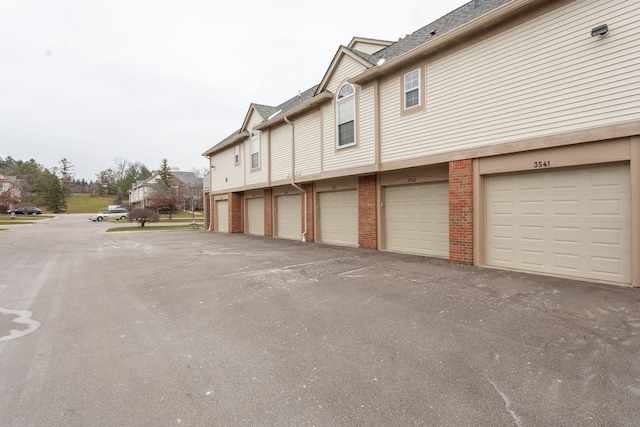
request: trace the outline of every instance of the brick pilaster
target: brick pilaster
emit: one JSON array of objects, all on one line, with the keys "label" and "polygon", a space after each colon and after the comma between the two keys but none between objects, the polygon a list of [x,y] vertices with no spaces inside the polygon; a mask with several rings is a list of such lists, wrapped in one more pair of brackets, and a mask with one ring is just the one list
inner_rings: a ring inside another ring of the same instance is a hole
[{"label": "brick pilaster", "polygon": [[213,194],[212,196],[211,194],[209,206],[210,204],[210,217],[211,231],[215,231],[215,211],[215,200]]},{"label": "brick pilaster", "polygon": [[244,220],[243,193],[229,193],[229,204],[228,208],[229,216],[229,233],[244,233]]},{"label": "brick pilaster", "polygon": [[264,235],[267,237],[273,237],[273,201],[272,188],[264,189]]},{"label": "brick pilaster", "polygon": [[449,163],[449,258],[451,262],[463,264],[473,264],[473,163],[471,159],[453,161]]},{"label": "brick pilaster", "polygon": [[360,248],[377,249],[377,180],[376,175],[370,175],[366,176],[362,176],[358,178],[358,243]]},{"label": "brick pilaster", "polygon": [[[303,201],[303,209],[307,208],[306,209],[307,215],[307,227],[306,242],[315,242],[314,223],[315,223],[314,218],[315,208],[314,210],[315,203],[314,190],[312,182],[306,184],[302,184],[301,188],[306,191],[307,197],[306,195],[307,203],[305,208],[304,203],[304,194],[302,195]],[[303,212],[303,217],[301,222],[304,226],[304,211]]]}]

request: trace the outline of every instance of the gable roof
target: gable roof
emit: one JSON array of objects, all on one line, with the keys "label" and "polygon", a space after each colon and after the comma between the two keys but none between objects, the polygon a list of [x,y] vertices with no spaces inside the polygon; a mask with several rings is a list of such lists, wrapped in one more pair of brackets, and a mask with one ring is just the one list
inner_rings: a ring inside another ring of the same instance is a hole
[{"label": "gable roof", "polygon": [[171,175],[183,184],[188,187],[196,187],[202,185],[202,178],[198,178],[193,172],[177,171],[173,171]]},{"label": "gable roof", "polygon": [[390,45],[395,42],[382,40],[362,37],[353,37],[347,47],[351,49],[355,49],[355,46],[360,43],[365,44],[372,46],[378,46],[379,50]]},{"label": "gable roof", "polygon": [[367,54],[345,46],[340,46],[331,62],[320,83],[317,88],[316,93],[320,93],[326,89],[329,82],[333,76],[344,57],[347,56],[362,64],[364,67],[369,68],[376,64],[377,59],[372,55]]}]

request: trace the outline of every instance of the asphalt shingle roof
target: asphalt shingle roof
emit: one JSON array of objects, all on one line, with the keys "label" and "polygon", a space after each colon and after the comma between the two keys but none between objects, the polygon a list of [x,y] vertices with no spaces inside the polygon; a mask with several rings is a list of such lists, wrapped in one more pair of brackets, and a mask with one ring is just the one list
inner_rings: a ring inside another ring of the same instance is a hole
[{"label": "asphalt shingle roof", "polygon": [[371,55],[377,60],[383,58],[390,60],[410,51],[415,48],[465,24],[513,0],[472,0],[444,16],[421,28],[391,45]]}]

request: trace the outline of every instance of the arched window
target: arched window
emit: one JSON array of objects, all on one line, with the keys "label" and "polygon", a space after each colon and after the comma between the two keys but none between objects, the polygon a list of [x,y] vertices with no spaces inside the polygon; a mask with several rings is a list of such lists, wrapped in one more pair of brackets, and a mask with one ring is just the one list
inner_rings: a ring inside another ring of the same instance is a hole
[{"label": "arched window", "polygon": [[355,145],[355,89],[353,85],[346,83],[340,89],[337,98],[337,147],[340,148]]}]

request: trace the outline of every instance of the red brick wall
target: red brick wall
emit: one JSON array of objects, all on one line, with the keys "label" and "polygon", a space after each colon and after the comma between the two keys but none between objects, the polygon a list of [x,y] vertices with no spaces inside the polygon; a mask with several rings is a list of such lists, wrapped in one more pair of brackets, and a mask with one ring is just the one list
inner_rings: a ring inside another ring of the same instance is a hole
[{"label": "red brick wall", "polygon": [[473,164],[471,159],[453,161],[449,163],[449,258],[451,262],[465,264],[473,264]]},{"label": "red brick wall", "polygon": [[377,193],[376,184],[377,182],[376,175],[371,175],[367,176],[362,176],[358,178],[358,214],[359,218],[358,225],[358,234],[359,248],[377,249]]},{"label": "red brick wall", "polygon": [[264,235],[267,237],[273,237],[273,203],[272,188],[264,189]]},{"label": "red brick wall", "polygon": [[244,218],[243,193],[229,193],[229,204],[228,208],[229,216],[229,233],[244,233]]},{"label": "red brick wall", "polygon": [[[307,217],[307,227],[306,242],[314,242],[315,237],[314,228],[314,211],[315,213],[314,207],[315,205],[314,190],[312,182],[307,184],[302,184],[301,188],[306,191],[307,195],[306,197],[307,201],[306,207]],[[303,207],[301,223],[304,225],[304,199],[305,197],[303,193],[302,198]]]}]

